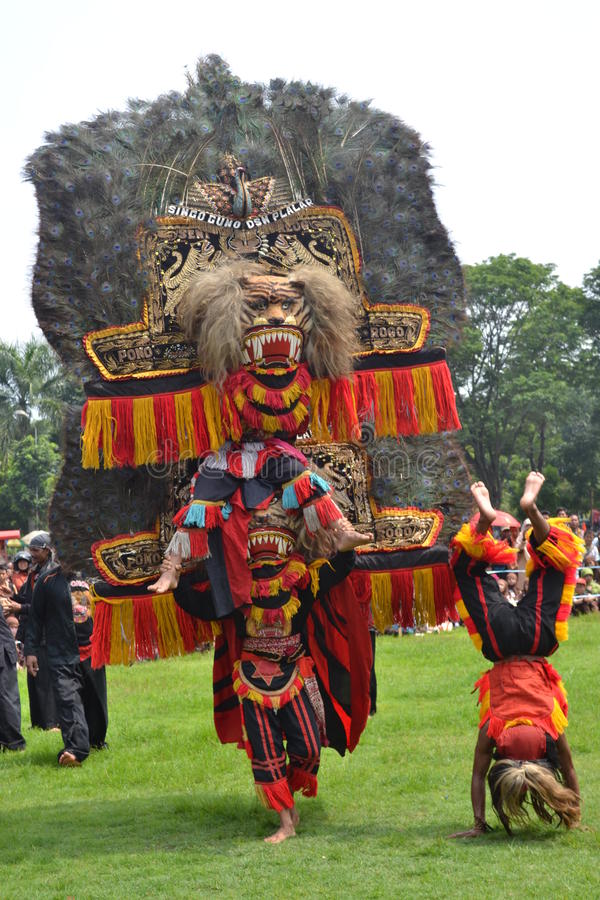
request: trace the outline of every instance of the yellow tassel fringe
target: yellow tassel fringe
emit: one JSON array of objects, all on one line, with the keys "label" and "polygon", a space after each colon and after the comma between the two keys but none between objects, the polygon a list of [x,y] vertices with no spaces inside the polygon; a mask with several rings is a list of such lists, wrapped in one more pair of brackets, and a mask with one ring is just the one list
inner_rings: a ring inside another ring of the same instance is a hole
[{"label": "yellow tassel fringe", "polygon": [[438,418],[435,400],[435,396],[431,372],[429,366],[418,366],[412,370],[412,375],[414,390],[414,399],[421,433],[434,433],[438,431]]},{"label": "yellow tassel fringe", "polygon": [[383,436],[391,436],[396,437],[398,433],[394,393],[394,386],[392,373],[387,371],[376,371],[374,375],[378,390],[378,409],[376,419],[376,424],[377,434]]},{"label": "yellow tassel fringe", "polygon": [[314,379],[311,384],[310,388],[311,406],[311,419],[310,426],[312,438],[318,441],[327,441],[332,440],[327,425],[329,410],[331,386],[328,379]]},{"label": "yellow tassel fringe", "polygon": [[179,459],[185,459],[196,458],[199,454],[196,444],[193,420],[191,393],[189,392],[176,393],[174,398],[176,417],[177,435],[179,450]]},{"label": "yellow tassel fringe", "polygon": [[382,633],[393,624],[392,593],[391,575],[386,572],[374,572],[370,574],[371,584],[371,608],[375,626],[380,633]]},{"label": "yellow tassel fringe", "polygon": [[114,466],[114,460],[112,448],[112,425],[111,400],[101,400],[87,405],[86,422],[82,442],[82,464],[84,468],[99,469],[99,446],[101,435],[104,457],[104,468]]},{"label": "yellow tassel fringe", "polygon": [[158,450],[156,427],[154,413],[154,406],[152,397],[134,398],[132,403],[133,411],[134,453],[134,461],[136,466],[151,464],[157,460]]},{"label": "yellow tassel fringe", "polygon": [[434,592],[433,573],[430,567],[422,569],[415,569],[413,573],[415,618],[418,624],[436,623],[436,615],[434,597]]}]

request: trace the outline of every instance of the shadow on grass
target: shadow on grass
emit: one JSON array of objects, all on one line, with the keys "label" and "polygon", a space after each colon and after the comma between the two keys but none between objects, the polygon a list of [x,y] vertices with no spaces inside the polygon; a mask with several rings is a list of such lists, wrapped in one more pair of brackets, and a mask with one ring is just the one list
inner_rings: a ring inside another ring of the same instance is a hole
[{"label": "shadow on grass", "polygon": [[[260,839],[273,831],[276,824],[276,814],[264,809],[251,797],[241,799],[239,795],[210,797],[187,794],[155,795],[149,798],[133,797],[117,800],[77,800],[33,808],[24,806],[19,838],[22,855],[7,835],[0,839],[0,858],[10,843],[12,862],[19,862],[34,850],[43,852],[46,858],[75,858],[88,855],[92,847],[94,856],[154,852],[182,853],[199,850],[227,855],[240,853],[240,845]],[[298,836],[351,845],[357,841],[388,839],[396,843],[402,834],[403,838],[436,837],[426,825],[416,827],[367,819],[360,825],[332,821],[317,801],[300,801],[301,824]],[[34,765],[47,764],[47,756],[40,754]]]}]

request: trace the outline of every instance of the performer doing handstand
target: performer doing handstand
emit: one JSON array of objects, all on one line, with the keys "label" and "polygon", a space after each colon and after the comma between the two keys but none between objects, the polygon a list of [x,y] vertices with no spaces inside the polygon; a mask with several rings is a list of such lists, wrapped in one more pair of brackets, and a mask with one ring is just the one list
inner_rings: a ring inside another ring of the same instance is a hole
[{"label": "performer doing handstand", "polygon": [[[568,829],[578,825],[580,817],[579,785],[564,729],[567,725],[567,701],[561,678],[544,657],[557,650],[557,639],[565,641],[577,566],[581,558],[582,542],[556,520],[546,521],[535,504],[545,478],[539,472],[529,473],[520,505],[533,527],[529,538],[530,572],[528,590],[515,608],[502,597],[495,580],[485,569],[492,563],[514,564],[515,551],[504,542],[496,541],[488,530],[496,516],[486,486],[480,481],[470,487],[481,515],[477,524],[464,525],[451,543],[455,550],[451,561],[459,595],[457,606],[475,644],[494,665],[479,681],[480,729],[475,751],[471,787],[474,827],[450,837],[475,837],[489,830],[485,817],[485,778],[487,773],[493,806],[509,835],[511,820],[523,823],[528,817],[523,805],[528,793],[535,812],[541,820],[551,823],[555,814]],[[494,749],[497,762],[490,768]]]}]

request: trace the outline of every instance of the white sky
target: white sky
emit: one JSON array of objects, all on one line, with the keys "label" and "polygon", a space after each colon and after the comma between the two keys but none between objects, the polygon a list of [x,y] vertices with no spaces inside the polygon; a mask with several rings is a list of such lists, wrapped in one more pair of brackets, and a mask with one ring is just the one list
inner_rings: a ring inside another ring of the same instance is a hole
[{"label": "white sky", "polygon": [[600,138],[598,107],[598,33],[600,6],[587,0],[445,0],[348,2],[303,0],[268,3],[229,2],[160,3],[155,0],[105,0],[101,3],[34,0],[11,4],[3,14],[4,37],[0,70],[4,91],[1,152],[5,199],[2,233],[4,264],[0,336],[5,340],[26,339],[36,326],[29,298],[31,268],[35,250],[36,209],[31,186],[20,181],[23,159],[42,142],[44,132],[94,115],[96,111],[122,108],[128,96],[151,99],[170,90],[185,90],[185,67],[193,69],[198,57],[218,52],[241,79],[264,82],[273,77],[298,78],[332,86],[358,100],[372,98],[374,105],[399,116],[432,145],[438,213],[451,234],[462,263],[475,263],[495,254],[514,252],[539,262],[556,264],[559,278],[574,286],[600,261],[598,225]]}]

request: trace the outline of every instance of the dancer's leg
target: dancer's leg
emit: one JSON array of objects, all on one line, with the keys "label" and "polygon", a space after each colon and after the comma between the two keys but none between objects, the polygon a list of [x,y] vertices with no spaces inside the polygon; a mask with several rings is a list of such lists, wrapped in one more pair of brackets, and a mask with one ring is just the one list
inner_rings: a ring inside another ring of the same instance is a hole
[{"label": "dancer's leg", "polygon": [[539,546],[548,536],[550,532],[550,526],[548,522],[541,514],[536,504],[537,497],[545,480],[544,476],[539,472],[531,471],[525,481],[524,491],[520,503],[522,509],[531,522],[535,543]]},{"label": "dancer's leg", "polygon": [[480,516],[476,526],[476,531],[481,534],[485,534],[488,530],[496,517],[496,512],[491,503],[488,490],[482,480],[471,484],[471,492],[479,510]]}]

